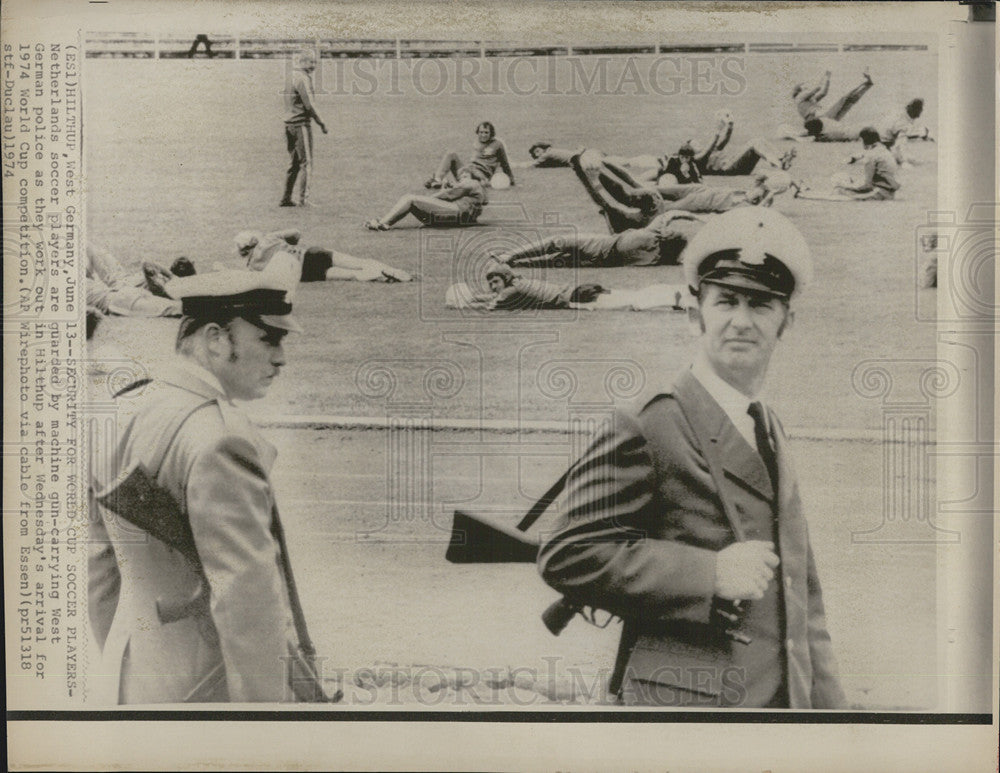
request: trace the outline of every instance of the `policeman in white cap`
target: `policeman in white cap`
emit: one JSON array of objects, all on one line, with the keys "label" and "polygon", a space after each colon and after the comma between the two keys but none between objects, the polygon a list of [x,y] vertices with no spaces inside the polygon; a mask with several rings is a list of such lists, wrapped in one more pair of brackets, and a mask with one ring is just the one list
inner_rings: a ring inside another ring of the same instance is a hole
[{"label": "policeman in white cap", "polygon": [[91,599],[105,597],[115,578],[121,588],[111,622],[95,620],[95,629],[108,630],[103,650],[105,680],[94,679],[95,692],[113,703],[264,702],[326,699],[300,605],[269,476],[276,452],[233,401],[262,398],[285,364],[283,337],[300,329],[286,295],[286,283],[265,272],[241,270],[208,273],[172,280],[168,291],[182,302],[183,315],[176,342],[176,361],[155,378],[134,383],[118,394],[117,431],[97,449],[105,458],[93,470],[93,487],[114,555],[91,565]]},{"label": "policeman in white cap", "polygon": [[770,209],[743,208],[716,217],[693,238],[683,256],[686,280],[697,299],[699,346],[693,365],[682,372],[671,391],[654,397],[637,415],[621,412],[568,473],[561,525],[541,547],[538,565],[545,580],[577,604],[608,610],[624,619],[623,633],[611,687],[624,704],[756,708],[839,708],[845,704],[826,624],[821,591],[786,438],[774,413],[759,400],[770,357],[794,319],[790,303],[810,280],[811,264],[807,245],[798,230],[782,215]]}]

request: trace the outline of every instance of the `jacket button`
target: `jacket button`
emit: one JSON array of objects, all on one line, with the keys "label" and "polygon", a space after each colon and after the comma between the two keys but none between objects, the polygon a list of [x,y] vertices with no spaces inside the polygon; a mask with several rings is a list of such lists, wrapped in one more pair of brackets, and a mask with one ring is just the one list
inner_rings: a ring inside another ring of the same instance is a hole
[{"label": "jacket button", "polygon": [[786,589],[791,589],[792,587],[793,582],[791,577],[790,576],[786,576],[784,582]]},{"label": "jacket button", "polygon": [[792,651],[794,647],[794,643],[793,639],[789,638],[785,641],[787,651]]}]

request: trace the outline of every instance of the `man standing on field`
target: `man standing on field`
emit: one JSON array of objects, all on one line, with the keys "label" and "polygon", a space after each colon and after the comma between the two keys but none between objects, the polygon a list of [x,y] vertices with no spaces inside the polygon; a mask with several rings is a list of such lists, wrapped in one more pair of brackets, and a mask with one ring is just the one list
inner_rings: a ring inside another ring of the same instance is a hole
[{"label": "man standing on field", "polygon": [[692,366],[682,372],[671,390],[658,395],[638,413],[620,413],[567,473],[561,520],[541,546],[538,563],[544,579],[575,604],[607,610],[625,620],[611,690],[621,704],[693,707],[828,709],[845,707],[789,443],[775,412],[759,398],[772,355],[795,317],[791,305],[813,272],[806,240],[785,217],[769,209],[747,206],[718,216],[695,235],[683,254],[684,275],[698,306],[691,311],[699,330],[699,346]]},{"label": "man standing on field", "polygon": [[308,206],[309,187],[313,160],[312,123],[313,119],[324,134],[328,133],[327,127],[315,110],[312,74],[316,67],[316,55],[310,50],[301,50],[294,55],[294,66],[291,79],[284,92],[286,145],[290,158],[284,193],[280,206],[285,207],[296,206],[293,196],[298,178],[301,177],[301,189],[298,206]]}]

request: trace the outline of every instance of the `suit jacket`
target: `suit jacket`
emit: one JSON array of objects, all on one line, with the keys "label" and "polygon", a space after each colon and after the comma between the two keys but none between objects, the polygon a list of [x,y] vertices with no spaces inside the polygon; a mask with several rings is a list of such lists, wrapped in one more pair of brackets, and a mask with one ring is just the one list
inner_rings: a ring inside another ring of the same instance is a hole
[{"label": "suit jacket", "polygon": [[155,448],[167,448],[155,482],[178,503],[189,520],[199,561],[195,561],[116,515],[103,505],[99,507],[112,550],[91,553],[91,577],[106,587],[115,570],[120,574],[120,592],[104,648],[101,691],[108,702],[139,703],[194,701],[287,701],[287,659],[298,643],[275,529],[278,516],[268,474],[276,454],[243,414],[218,391],[195,374],[179,368],[145,386],[141,394],[120,397],[115,436],[104,440],[108,457],[92,471],[94,491],[99,498],[137,464],[153,474]]},{"label": "suit jacket", "polygon": [[[598,437],[569,472],[560,524],[539,550],[539,568],[545,580],[572,600],[613,612],[625,621],[611,689],[640,692],[663,704],[755,707],[768,705],[777,688],[786,693],[790,708],[836,708],[845,704],[825,620],[821,591],[785,437],[772,414],[779,470],[777,502],[764,462],[695,377],[688,371],[678,381],[672,393],[658,396],[636,416],[619,413],[613,427]],[[754,641],[746,645],[729,639],[713,614],[716,553],[736,541],[738,532],[745,539],[775,540],[782,564],[764,599],[751,603],[742,628]],[[710,437],[724,469],[723,486],[739,524],[730,522],[697,437]]]}]

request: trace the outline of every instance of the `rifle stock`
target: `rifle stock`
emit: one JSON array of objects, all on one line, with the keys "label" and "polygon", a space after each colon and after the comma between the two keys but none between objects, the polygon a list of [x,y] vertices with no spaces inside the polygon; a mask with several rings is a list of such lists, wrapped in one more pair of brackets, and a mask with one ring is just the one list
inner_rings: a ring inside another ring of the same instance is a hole
[{"label": "rifle stock", "polygon": [[539,547],[537,542],[527,537],[525,532],[494,522],[482,516],[455,510],[450,542],[445,557],[449,562],[459,564],[492,563],[535,563]]},{"label": "rifle stock", "polygon": [[[494,563],[536,563],[539,547],[537,540],[526,537],[526,532],[546,510],[562,490],[569,472],[562,475],[532,507],[515,529],[481,516],[460,510],[454,510],[451,537],[445,556],[449,562],[459,564]],[[557,637],[581,608],[564,597],[549,605],[542,616],[546,628]]]}]

